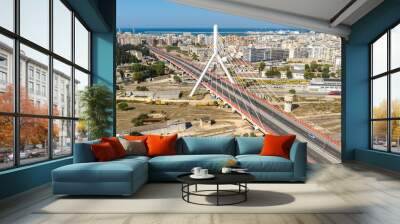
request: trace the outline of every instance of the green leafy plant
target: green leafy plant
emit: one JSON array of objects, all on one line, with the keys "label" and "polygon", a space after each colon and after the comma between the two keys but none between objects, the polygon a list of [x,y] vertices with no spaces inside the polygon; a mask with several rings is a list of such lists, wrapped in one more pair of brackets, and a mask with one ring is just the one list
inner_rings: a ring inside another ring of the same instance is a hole
[{"label": "green leafy plant", "polygon": [[84,91],[81,92],[80,97],[80,105],[83,110],[82,114],[82,118],[85,122],[87,126],[88,130],[88,135],[89,139],[95,139],[107,136],[110,136],[109,129],[112,124],[111,116],[112,118],[113,94],[106,86],[97,84],[90,87],[86,87]]},{"label": "green leafy plant", "polygon": [[129,107],[128,103],[124,102],[120,102],[118,105],[118,109],[123,110],[127,110]]}]

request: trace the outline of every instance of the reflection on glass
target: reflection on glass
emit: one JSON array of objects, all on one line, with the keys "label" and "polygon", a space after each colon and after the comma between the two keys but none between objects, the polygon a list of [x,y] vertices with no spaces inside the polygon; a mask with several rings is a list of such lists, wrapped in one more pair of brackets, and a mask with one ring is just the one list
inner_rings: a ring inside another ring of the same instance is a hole
[{"label": "reflection on glass", "polygon": [[43,115],[48,114],[49,95],[48,92],[48,56],[21,44],[20,79],[21,84],[20,95],[20,108],[22,113],[29,114],[38,114]]},{"label": "reflection on glass", "polygon": [[373,149],[385,151],[387,151],[387,121],[373,121],[372,124],[372,133]]},{"label": "reflection on glass", "polygon": [[48,48],[49,44],[49,0],[20,0],[20,32],[22,36],[39,45],[45,48]]},{"label": "reflection on glass", "polygon": [[53,131],[52,135],[53,141],[53,156],[55,157],[59,157],[69,155],[73,154],[72,153],[72,121],[70,120],[53,120]]},{"label": "reflection on glass", "polygon": [[14,30],[13,25],[14,25],[13,21],[14,17],[14,11],[13,0],[1,0],[0,3],[0,26],[9,30],[12,31]]},{"label": "reflection on glass", "polygon": [[391,121],[391,151],[393,152],[400,153],[400,120],[395,120]]},{"label": "reflection on glass", "polygon": [[377,118],[386,118],[388,117],[387,112],[387,77],[385,76],[373,80],[373,89],[372,93],[373,113],[372,118],[376,119]]},{"label": "reflection on glass", "polygon": [[76,17],[75,20],[75,63],[86,69],[89,69],[89,33],[86,29]]},{"label": "reflection on glass", "polygon": [[391,116],[394,117],[400,118],[400,88],[399,90],[400,82],[400,72],[396,73],[391,75]]},{"label": "reflection on glass", "polygon": [[394,69],[400,67],[400,24],[391,30],[391,69]]},{"label": "reflection on glass", "polygon": [[0,166],[0,170],[5,168],[12,167],[14,162],[13,145],[13,118],[9,116],[0,116]]},{"label": "reflection on glass", "polygon": [[72,28],[72,24],[71,20],[72,16],[72,12],[59,0],[53,0],[53,51],[58,54],[66,58],[67,59],[71,60],[71,50]]},{"label": "reflection on glass", "polygon": [[84,142],[88,140],[88,131],[86,122],[83,120],[79,120],[75,122],[75,142]]},{"label": "reflection on glass", "polygon": [[375,42],[373,43],[372,48],[373,52],[372,55],[372,62],[373,74],[374,76],[382,73],[387,71],[387,34],[386,34],[381,37]]},{"label": "reflection on glass", "polygon": [[71,71],[72,73],[71,67],[59,61],[54,59],[53,62],[53,90],[52,95],[53,93],[53,114],[57,116],[68,117],[72,117],[72,78]]},{"label": "reflection on glass", "polygon": [[32,163],[48,159],[49,158],[48,147],[48,119],[39,118],[22,117],[20,120],[20,158],[21,164],[25,164]]},{"label": "reflection on glass", "polygon": [[0,112],[13,112],[14,102],[14,85],[13,62],[13,40],[1,35],[0,36]]},{"label": "reflection on glass", "polygon": [[88,86],[89,86],[89,75],[80,71],[80,70],[75,69],[75,117],[80,117],[81,113],[80,101],[80,97],[83,90]]}]

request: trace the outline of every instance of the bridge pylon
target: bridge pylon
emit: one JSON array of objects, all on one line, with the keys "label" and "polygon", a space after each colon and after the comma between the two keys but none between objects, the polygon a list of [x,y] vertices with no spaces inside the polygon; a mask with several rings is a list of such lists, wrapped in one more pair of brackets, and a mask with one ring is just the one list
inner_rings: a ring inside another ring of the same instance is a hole
[{"label": "bridge pylon", "polygon": [[207,64],[197,81],[189,96],[192,97],[197,89],[214,59],[217,59],[218,62],[221,66],[228,79],[231,83],[234,83],[234,81],[230,73],[224,64],[222,59],[218,52],[218,26],[216,23],[213,27],[213,53]]}]

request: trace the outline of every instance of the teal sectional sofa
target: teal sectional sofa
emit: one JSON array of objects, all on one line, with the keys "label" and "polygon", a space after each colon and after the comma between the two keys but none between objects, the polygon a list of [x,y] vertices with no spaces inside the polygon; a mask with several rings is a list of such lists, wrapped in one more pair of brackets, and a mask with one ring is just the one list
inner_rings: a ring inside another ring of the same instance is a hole
[{"label": "teal sectional sofa", "polygon": [[143,185],[149,181],[153,182],[176,181],[176,177],[181,174],[190,172],[193,167],[199,166],[208,169],[212,172],[217,172],[230,160],[236,160],[241,167],[246,169],[256,177],[256,181],[263,182],[302,182],[306,181],[307,157],[307,144],[296,141],[291,148],[290,159],[272,156],[262,156],[258,155],[263,144],[263,137],[182,137],[177,140],[177,155],[152,157],[140,156],[129,156],[121,159],[105,162],[96,162],[91,150],[90,145],[98,142],[96,141],[75,144],[74,163],[53,170],[52,175],[53,194],[82,195],[132,195]]}]

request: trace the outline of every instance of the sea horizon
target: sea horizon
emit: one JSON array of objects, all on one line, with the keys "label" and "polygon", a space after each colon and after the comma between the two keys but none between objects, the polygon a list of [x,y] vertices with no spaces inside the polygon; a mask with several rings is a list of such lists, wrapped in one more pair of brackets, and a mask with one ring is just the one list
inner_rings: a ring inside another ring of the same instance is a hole
[{"label": "sea horizon", "polygon": [[[200,28],[178,27],[140,27],[134,28],[120,27],[122,28],[117,28],[117,32],[125,32],[139,34],[167,34],[169,33],[180,34],[189,32],[195,34],[210,34],[214,31],[212,27],[208,28]],[[305,29],[291,28],[270,27],[260,28],[228,28],[220,27],[218,32],[222,35],[236,34],[243,35],[251,33],[262,32],[269,32],[273,31],[278,32],[278,31],[307,32],[311,32]]]}]

